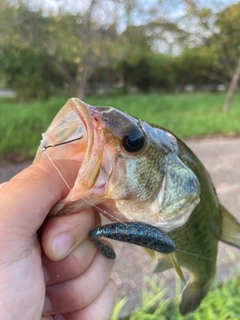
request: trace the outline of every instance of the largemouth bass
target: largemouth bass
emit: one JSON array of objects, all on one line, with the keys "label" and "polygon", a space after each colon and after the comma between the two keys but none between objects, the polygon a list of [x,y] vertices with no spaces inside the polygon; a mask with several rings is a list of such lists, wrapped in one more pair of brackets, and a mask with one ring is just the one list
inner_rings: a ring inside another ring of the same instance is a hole
[{"label": "largemouth bass", "polygon": [[[104,212],[108,212],[118,220],[134,225],[134,230],[138,229],[135,222],[139,222],[139,226],[146,225],[167,233],[177,246],[174,255],[164,255],[157,265],[156,272],[164,271],[174,266],[181,275],[180,266],[187,268],[192,276],[184,289],[180,306],[180,313],[184,315],[195,310],[208,291],[216,273],[216,263],[218,244],[219,240],[240,248],[240,226],[238,222],[219,202],[216,192],[209,175],[200,161],[188,147],[179,139],[167,130],[157,126],[149,124],[111,107],[94,107],[74,98],[69,100],[57,115],[46,132],[36,155],[35,161],[39,161],[47,157],[52,159],[61,158],[74,159],[82,163],[74,186],[66,198],[52,208],[50,215],[60,215],[76,213],[93,205],[97,205]],[[118,226],[115,230],[114,239],[123,238],[122,234],[117,238],[116,234],[120,230]],[[164,237],[163,246],[169,244],[170,239]],[[148,248],[154,249],[156,244]],[[54,148],[49,147],[58,145]]]}]

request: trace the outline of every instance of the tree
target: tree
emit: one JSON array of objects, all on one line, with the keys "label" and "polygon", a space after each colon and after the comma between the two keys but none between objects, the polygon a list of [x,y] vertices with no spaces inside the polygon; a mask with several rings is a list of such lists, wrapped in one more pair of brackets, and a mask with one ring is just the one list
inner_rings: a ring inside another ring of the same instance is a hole
[{"label": "tree", "polygon": [[227,94],[227,95],[223,108],[224,111],[228,111],[230,108],[232,101],[234,92],[237,86],[239,80],[240,74],[240,60],[239,58],[237,67],[234,73],[231,81],[229,87]]},{"label": "tree", "polygon": [[[129,84],[133,85],[137,85],[136,80],[136,71],[141,63],[145,60],[147,55],[151,52],[151,46],[147,43],[148,37],[146,36],[144,26],[130,26],[120,35],[119,41],[121,50],[122,50],[123,54],[122,58],[118,61],[118,72],[122,81],[122,85],[124,92],[127,92]],[[146,68],[145,72],[147,73],[148,71]]]},{"label": "tree", "polygon": [[229,86],[225,103],[223,109],[224,111],[228,111],[230,108],[234,92],[237,86],[240,76],[240,13],[240,2],[236,4],[229,7],[218,15],[218,20],[217,18],[216,24],[219,28],[219,34],[217,35],[217,39],[220,45],[221,50],[220,57],[221,61],[224,61],[229,74],[231,76],[231,80]]},{"label": "tree", "polygon": [[[50,13],[46,14],[40,9],[34,11],[28,6],[28,2],[16,1],[14,6],[10,6],[6,0],[1,6],[0,17],[0,32],[3,36],[0,40],[0,49],[5,52],[6,59],[6,51],[12,50],[16,50],[20,53],[28,50],[37,56],[41,56],[48,68],[52,69],[53,73],[57,73],[61,77],[62,81],[75,88],[76,96],[83,98],[86,84],[93,72],[97,69],[112,61],[118,56],[118,52],[115,48],[117,35],[114,21],[110,25],[98,24],[94,17],[95,7],[98,1],[92,0],[88,8],[82,13],[80,12],[75,14],[64,12],[60,12],[56,15]],[[8,57],[9,61],[14,58],[14,55]],[[10,72],[10,68],[4,71]],[[21,56],[18,61],[20,64]]]},{"label": "tree", "polygon": [[[42,98],[53,93],[59,80],[51,69],[42,52],[36,42],[35,46],[29,46],[30,40],[33,36],[28,27],[30,23],[23,23],[31,18],[23,7],[10,7],[6,1],[1,3],[0,10],[0,27],[1,31],[0,44],[0,57],[1,61],[0,68],[0,75],[6,85],[8,85],[15,89],[17,93],[21,92],[21,97],[26,98],[30,97],[38,98]],[[20,28],[22,35],[26,35],[20,37]],[[53,81],[50,81],[50,77]]]},{"label": "tree", "polygon": [[[181,4],[182,0],[176,0],[170,1],[164,0],[149,2],[138,0],[126,0],[121,2],[125,4],[125,29],[120,36],[119,46],[124,53],[119,65],[119,69],[125,93],[129,83],[136,86],[143,91],[149,91],[151,86],[160,86],[171,88],[173,83],[172,80],[168,81],[161,81],[165,74],[160,73],[166,68],[162,65],[163,57],[162,53],[172,55],[176,49],[183,45],[183,40],[186,36],[186,32],[175,23],[170,21],[173,7]],[[153,65],[154,61],[159,67],[159,72]]]},{"label": "tree", "polygon": [[[220,12],[216,12],[213,7],[200,7],[195,0],[184,0],[188,5],[190,16],[195,18],[199,27],[194,27],[195,36],[191,35],[191,40],[208,46],[214,55],[214,60],[213,64],[217,74],[221,73],[222,74],[226,73],[228,77],[228,90],[226,100],[222,110],[226,111],[229,110],[234,92],[236,88],[240,75],[240,23],[239,25],[240,17],[240,2],[230,6]],[[195,34],[197,29],[197,35]]]}]

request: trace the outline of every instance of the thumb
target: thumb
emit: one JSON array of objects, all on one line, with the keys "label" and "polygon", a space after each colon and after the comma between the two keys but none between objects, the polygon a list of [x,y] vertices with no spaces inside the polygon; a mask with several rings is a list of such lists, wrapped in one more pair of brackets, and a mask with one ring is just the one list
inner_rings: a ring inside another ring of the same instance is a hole
[{"label": "thumb", "polygon": [[[32,165],[20,173],[0,188],[0,201],[1,205],[0,218],[0,244],[2,240],[5,242],[10,240],[28,238],[33,236],[43,223],[48,213],[52,207],[54,205],[68,194],[69,189],[59,173],[50,161],[46,160]],[[75,181],[80,164],[78,162],[71,160],[54,160],[54,162],[69,186],[72,187]]]}]

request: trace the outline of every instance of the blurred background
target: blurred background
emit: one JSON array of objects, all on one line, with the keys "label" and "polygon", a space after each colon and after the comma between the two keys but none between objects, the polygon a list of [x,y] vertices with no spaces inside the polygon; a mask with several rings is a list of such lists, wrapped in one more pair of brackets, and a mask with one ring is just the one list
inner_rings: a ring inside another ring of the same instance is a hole
[{"label": "blurred background", "polygon": [[[0,127],[4,137],[0,142],[0,164],[5,161],[16,162],[33,156],[40,138],[41,132],[45,131],[51,120],[68,98],[74,96],[85,100],[89,103],[100,105],[110,105],[125,110],[146,120],[166,127],[181,137],[190,137],[216,134],[233,135],[239,132],[240,124],[240,111],[238,107],[239,95],[237,91],[240,72],[240,2],[232,0],[195,1],[191,0],[87,0],[79,1],[69,0],[0,0]],[[222,114],[230,110],[228,116]]]},{"label": "blurred background", "polygon": [[[240,1],[227,0],[82,0],[0,0],[0,184],[31,163],[41,138],[41,133],[45,131],[56,114],[70,97],[75,96],[93,105],[109,105],[128,112],[144,120],[163,126],[185,140],[197,154],[211,173],[221,200],[235,215],[239,215],[240,169],[239,163],[240,151],[239,135],[240,131],[240,95],[239,88],[240,66]],[[118,285],[120,297],[131,296],[127,314],[142,302],[146,310],[153,308],[156,299],[161,299],[165,294],[164,286],[158,282],[165,278],[169,288],[180,296],[180,283],[173,283],[173,273],[159,276],[155,282],[148,279],[146,283],[152,291],[141,298],[142,278],[146,275],[152,276],[152,263],[149,257],[143,254],[141,249],[118,244],[117,251],[119,259],[113,272],[113,277]],[[186,319],[239,319],[239,279],[235,277],[233,282],[227,284],[227,288],[211,295],[198,314]],[[221,250],[218,270],[222,269],[220,278],[225,280],[240,273],[237,267],[238,251],[225,246]],[[137,314],[133,319],[182,319],[176,308],[171,310],[165,298],[158,306],[156,317]],[[116,308],[113,320],[119,318],[119,312],[126,301],[122,301]],[[232,304],[227,306],[227,300]]]},{"label": "blurred background", "polygon": [[50,0],[0,0],[0,88],[12,88],[19,98],[46,98],[58,94],[72,94],[80,98],[84,97],[85,93],[121,92],[186,91],[198,90],[215,91],[222,91],[236,84],[240,71],[240,3],[234,0],[210,1],[174,0],[86,0],[80,1],[68,0],[64,1]]},{"label": "blurred background", "polygon": [[[181,137],[190,137],[216,134],[233,135],[239,132],[240,122],[238,83],[240,72],[240,2],[232,0],[195,1],[191,0],[87,0],[79,1],[69,0],[0,0],[0,128],[5,137],[0,140],[0,163],[21,161],[33,156],[40,139],[41,132],[45,131],[51,120],[68,98],[73,96],[83,99],[89,103],[100,105],[110,105],[125,110],[146,120],[166,127]],[[227,116],[221,111],[230,111]]]}]

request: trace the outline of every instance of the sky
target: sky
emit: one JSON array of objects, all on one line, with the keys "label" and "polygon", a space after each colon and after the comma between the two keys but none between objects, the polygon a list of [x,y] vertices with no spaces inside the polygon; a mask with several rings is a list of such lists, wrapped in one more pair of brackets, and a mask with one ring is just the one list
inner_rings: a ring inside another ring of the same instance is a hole
[{"label": "sky", "polygon": [[[92,0],[22,0],[27,3],[28,3],[31,8],[37,10],[40,8],[47,13],[50,12],[56,14],[60,8],[64,11],[71,12],[72,14],[77,13],[84,13],[88,8]],[[111,24],[118,19],[118,32],[120,33],[124,31],[128,23],[123,4],[118,5],[117,10],[113,0],[98,0],[99,5],[94,13],[94,20],[102,24]],[[161,0],[161,9],[157,13],[162,12],[162,17],[174,22],[179,18],[184,17],[186,14],[185,5],[179,0]],[[152,13],[159,4],[160,0],[137,0],[138,4],[138,8],[136,10],[132,10],[131,21],[132,25],[138,25],[145,24],[149,19],[147,12],[152,9]],[[202,4],[202,6],[210,6],[213,10],[217,12],[232,4],[239,2],[240,0],[198,0],[198,4]],[[17,0],[8,0],[14,3]],[[124,3],[124,1],[120,1],[117,3]]]},{"label": "sky", "polygon": [[[23,0],[24,2],[31,3],[31,7],[40,7],[51,11],[56,12],[59,7],[65,8],[66,11],[77,12],[77,11],[84,12],[88,7],[91,1],[92,0],[81,0],[77,1],[69,0]],[[202,3],[202,5],[206,5],[214,7],[218,10],[225,7],[235,3],[239,2],[239,0],[199,0],[198,3]],[[153,7],[158,4],[159,0],[138,0],[139,4],[143,7]],[[174,15],[178,15],[181,9],[181,5],[175,6],[176,2],[173,0],[161,0],[167,6],[174,4],[175,9],[172,11]],[[103,3],[110,2],[112,1],[99,0],[99,3]],[[14,2],[14,0],[11,1]]]},{"label": "sky", "polygon": [[[187,16],[184,1],[178,0],[134,0],[138,3],[131,11],[131,17],[129,22],[128,20],[124,6],[127,1],[104,0],[95,0],[98,4],[93,12],[93,18],[95,22],[106,27],[117,21],[117,31],[121,33],[125,30],[128,24],[132,24],[136,26],[145,24],[150,21],[164,21],[164,17],[168,21],[177,22],[181,28],[191,32],[195,38],[199,27],[198,19],[191,27],[190,31],[188,20],[183,18]],[[93,0],[22,0],[33,10],[39,10],[40,7],[45,13],[57,14],[59,9],[64,12],[69,12],[73,14],[78,13],[82,14],[89,8],[90,4]],[[174,54],[179,54],[181,48],[172,34],[165,34],[165,40],[157,38],[152,42],[152,47],[156,52],[167,53],[170,51]],[[203,6],[210,6],[215,12],[219,12],[230,5],[239,2],[240,0],[198,0],[198,5]],[[13,3],[19,0],[7,0]],[[158,8],[157,14],[155,8]],[[130,4],[132,0],[128,0]],[[155,13],[155,20],[153,18]]]}]

